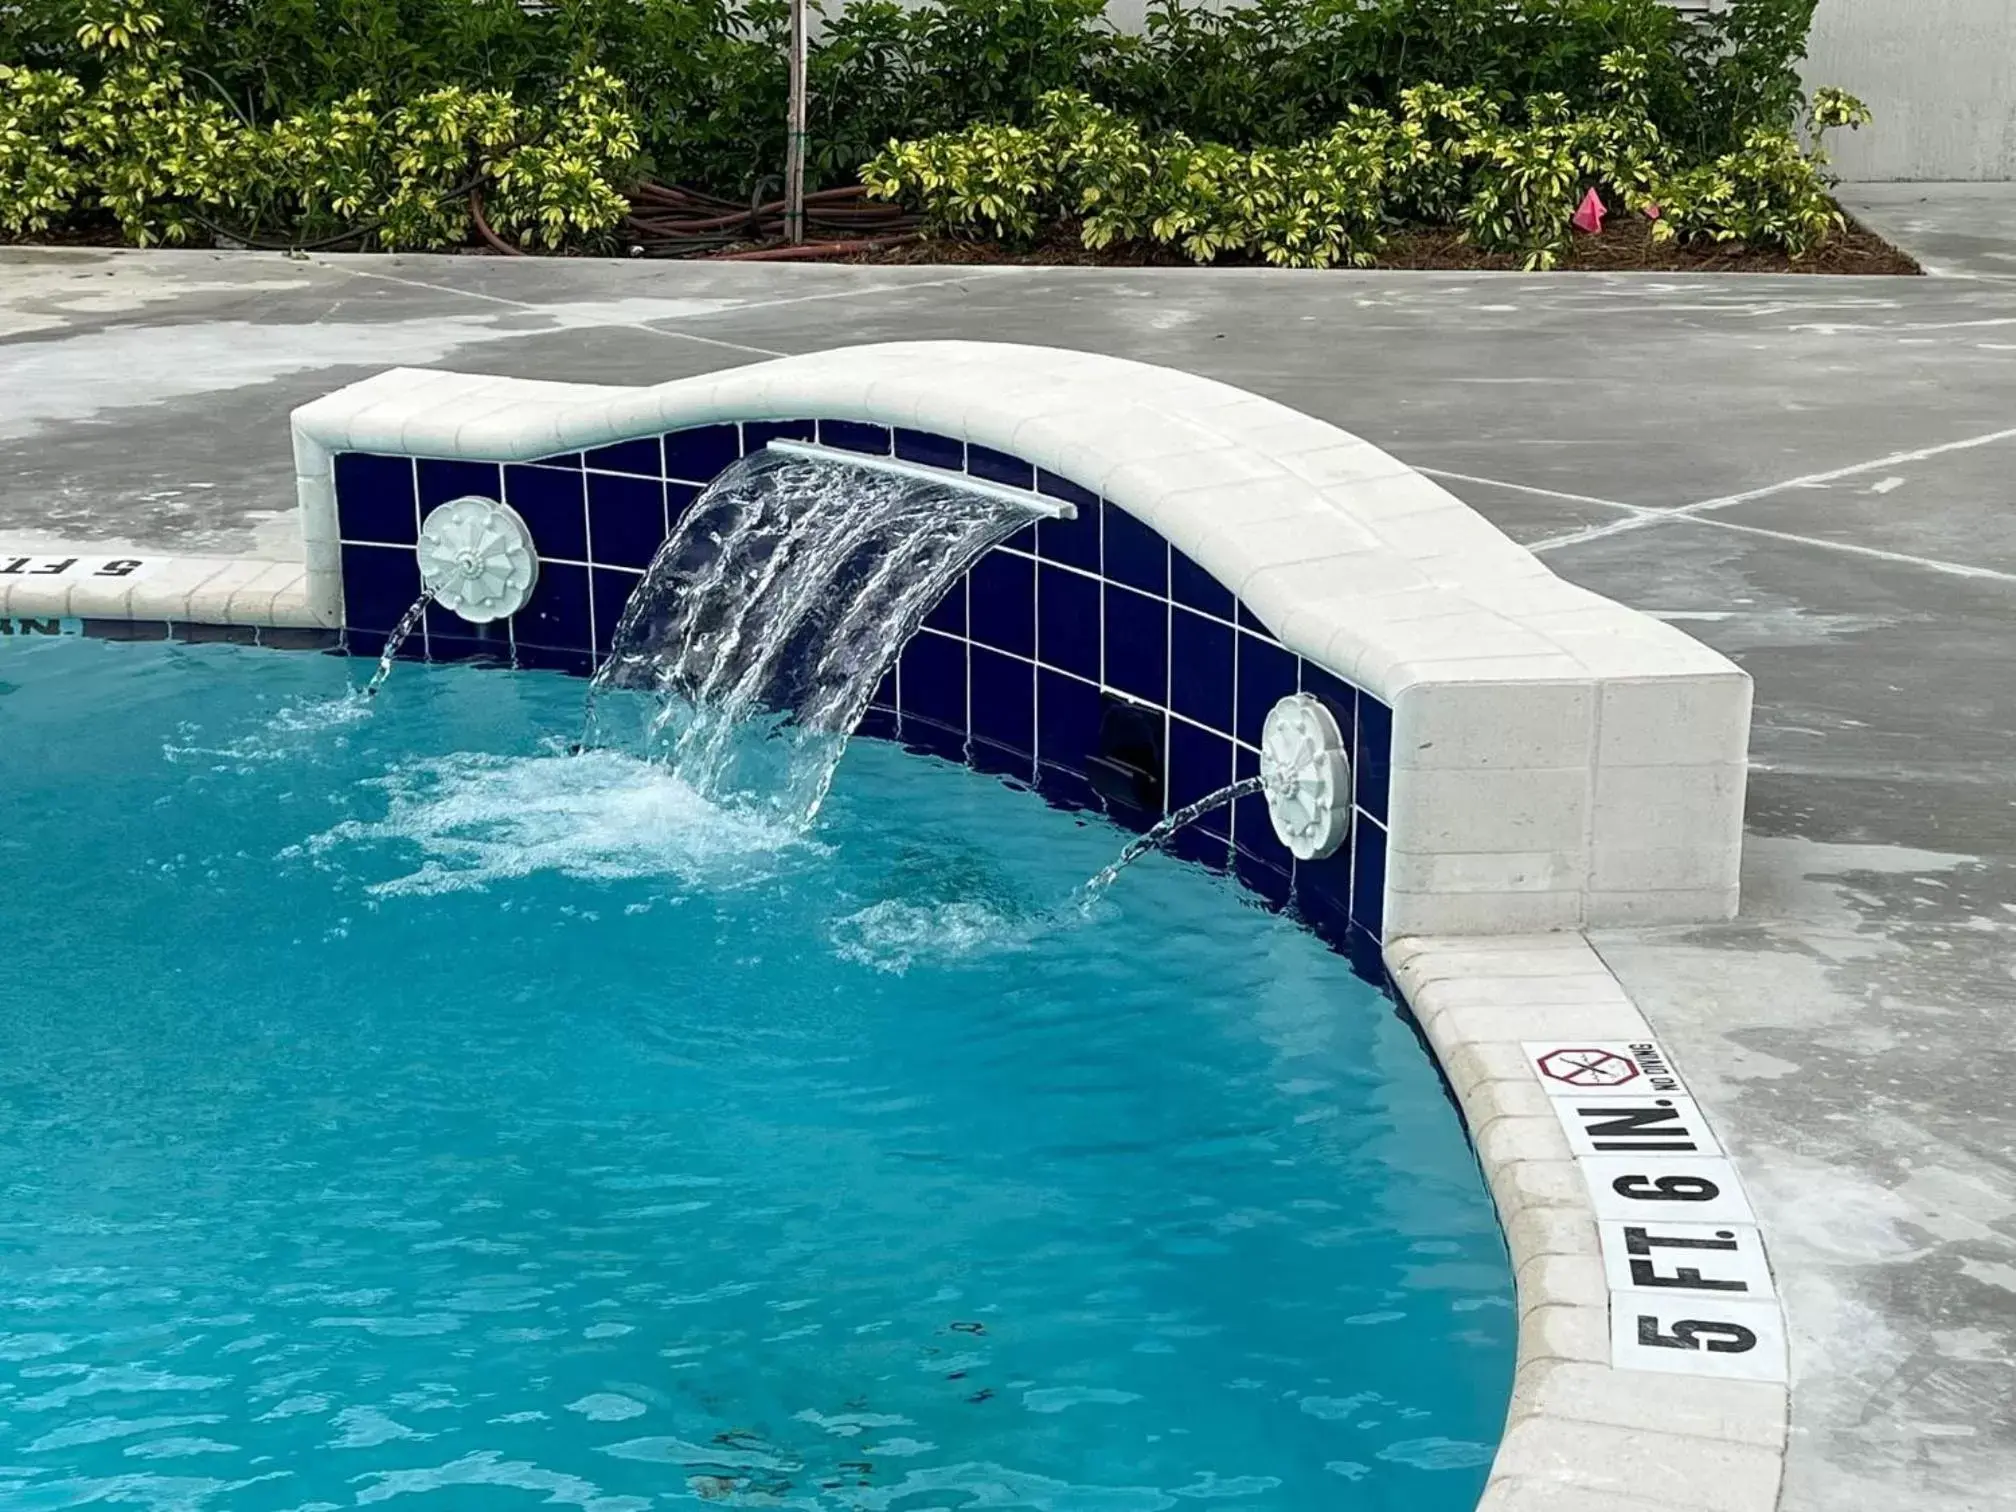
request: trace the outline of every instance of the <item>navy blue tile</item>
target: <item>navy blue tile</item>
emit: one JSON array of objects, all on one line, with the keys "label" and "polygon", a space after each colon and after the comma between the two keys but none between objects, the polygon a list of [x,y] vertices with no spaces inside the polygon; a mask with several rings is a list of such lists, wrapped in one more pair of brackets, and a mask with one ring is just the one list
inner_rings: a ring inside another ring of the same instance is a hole
[{"label": "navy blue tile", "polygon": [[970,706],[971,734],[976,739],[1023,753],[1025,770],[1033,762],[1036,740],[1034,664],[975,645],[972,650],[970,664],[971,688]]},{"label": "navy blue tile", "polygon": [[992,482],[1028,490],[1034,489],[1034,469],[1031,464],[1011,455],[983,446],[969,444],[967,448],[967,471],[974,476]]},{"label": "navy blue tile", "polygon": [[1036,652],[1036,602],[1035,563],[1030,559],[992,551],[975,563],[969,575],[970,587],[968,610],[970,638],[976,643],[1033,659]]},{"label": "navy blue tile", "polygon": [[652,436],[622,442],[590,450],[585,453],[585,466],[589,469],[659,478],[664,474],[660,438]]},{"label": "navy blue tile", "polygon": [[1033,520],[1030,524],[1017,531],[1000,543],[1000,548],[1032,557],[1037,555],[1038,523]]},{"label": "navy blue tile", "polygon": [[1347,944],[1350,925],[1351,895],[1351,849],[1348,845],[1333,856],[1320,861],[1303,861],[1296,864],[1294,876],[1294,906],[1304,922],[1331,946],[1341,949]]},{"label": "navy blue tile", "polygon": [[515,653],[516,666],[526,669],[554,671],[572,676],[586,678],[595,671],[595,660],[588,651],[528,645],[521,640],[517,643]]},{"label": "navy blue tile", "polygon": [[1235,614],[1235,600],[1232,592],[1186,555],[1172,547],[1170,554],[1171,596],[1174,601],[1230,622]]},{"label": "navy blue tile", "polygon": [[583,454],[579,451],[555,454],[534,459],[532,465],[565,468],[579,470],[584,464]]},{"label": "navy blue tile", "polygon": [[963,637],[966,633],[968,621],[967,607],[969,595],[967,576],[962,576],[928,613],[922,623],[926,627]]},{"label": "navy blue tile", "polygon": [[1205,866],[1216,872],[1223,873],[1230,870],[1232,857],[1229,843],[1226,838],[1200,825],[1192,825],[1178,831],[1164,844],[1169,853],[1185,861]]},{"label": "navy blue tile", "polygon": [[683,516],[702,491],[701,486],[667,481],[665,488],[667,527],[668,535],[677,528]]},{"label": "navy blue tile", "polygon": [[[1075,505],[1082,517],[1098,512],[1099,498],[1093,492],[1045,469],[1038,468],[1036,476],[1036,491],[1046,496]],[[1092,565],[1087,562],[1078,565]]]},{"label": "navy blue tile", "polygon": [[[1232,834],[1236,849],[1255,863],[1286,876],[1291,873],[1295,865],[1293,856],[1274,831],[1265,798],[1255,793],[1239,800],[1233,805]],[[1235,753],[1235,777],[1245,779],[1258,774],[1258,754],[1239,747]]]},{"label": "navy blue tile", "polygon": [[1036,527],[1037,555],[1047,561],[1078,567],[1095,575],[1100,572],[1100,528],[1101,512],[1096,500],[1089,506],[1082,508],[1076,520],[1043,520]]},{"label": "navy blue tile", "polygon": [[1296,693],[1298,686],[1298,659],[1274,643],[1243,632],[1237,636],[1237,721],[1234,732],[1241,741],[1258,746],[1267,713],[1282,699]]},{"label": "navy blue tile", "polygon": [[1376,937],[1383,932],[1383,896],[1387,848],[1385,831],[1375,823],[1354,823],[1351,846],[1355,856],[1350,911],[1352,921]]},{"label": "navy blue tile", "polygon": [[540,557],[586,561],[588,548],[585,480],[581,472],[529,465],[511,465],[504,468],[505,501],[526,521]]},{"label": "navy blue tile", "polygon": [[1043,762],[1038,765],[1036,776],[1036,789],[1051,805],[1068,810],[1101,810],[1104,803],[1087,778],[1078,771]]},{"label": "navy blue tile", "polygon": [[1357,692],[1354,687],[1304,657],[1300,662],[1301,691],[1316,696],[1335,718],[1347,752],[1356,764],[1356,718]]},{"label": "navy blue tile", "polygon": [[742,429],[745,454],[753,454],[765,448],[770,440],[815,441],[817,427],[812,419],[758,422],[744,422]]},{"label": "navy blue tile", "polygon": [[515,638],[520,647],[532,646],[591,653],[594,644],[591,632],[589,576],[587,567],[562,563],[543,562],[530,602],[513,619]]},{"label": "navy blue tile", "polygon": [[1274,638],[1271,628],[1267,626],[1241,602],[1236,607],[1235,622],[1242,628]]},{"label": "navy blue tile", "polygon": [[1039,669],[1037,677],[1038,754],[1042,762],[1083,775],[1085,758],[1097,749],[1101,707],[1098,688],[1046,669]]},{"label": "navy blue tile", "polygon": [[345,544],[341,549],[345,625],[349,628],[380,632],[389,631],[423,591],[414,549]]},{"label": "navy blue tile", "polygon": [[894,431],[894,454],[901,460],[945,470],[963,472],[965,468],[965,444],[961,441],[921,431],[899,428]]},{"label": "navy blue tile", "polygon": [[413,545],[417,539],[413,462],[409,458],[347,453],[335,457],[334,472],[340,537],[347,540]]},{"label": "navy blue tile", "polygon": [[[1179,720],[1170,720],[1168,738],[1169,775],[1164,807],[1172,812],[1227,786],[1233,779],[1233,747],[1229,740]],[[1193,822],[1193,826],[1228,839],[1231,831],[1230,805],[1211,811]]]},{"label": "navy blue tile", "polygon": [[599,567],[592,570],[591,581],[595,627],[595,646],[598,657],[606,655],[610,649],[624,608],[631,593],[641,581],[641,574]]},{"label": "navy blue tile", "polygon": [[922,630],[911,639],[901,654],[901,712],[905,716],[907,740],[908,716],[915,715],[964,734],[966,727],[967,685],[966,648],[964,642]]},{"label": "navy blue tile", "polygon": [[1046,564],[1038,566],[1038,658],[1044,664],[1072,672],[1096,682],[1100,675],[1100,586],[1096,579]]},{"label": "navy blue tile", "polygon": [[955,729],[932,720],[911,714],[904,714],[899,717],[899,736],[906,748],[963,765],[967,756],[967,738],[962,729]]},{"label": "navy blue tile", "polygon": [[820,444],[859,453],[885,456],[891,453],[891,432],[889,427],[842,420],[823,419],[818,422],[818,439]]},{"label": "navy blue tile", "polygon": [[966,760],[975,770],[1010,779],[1015,786],[1033,786],[1035,782],[1034,759],[1028,752],[1000,745],[976,736],[968,742]]},{"label": "navy blue tile", "polygon": [[663,438],[665,476],[672,480],[706,484],[740,457],[738,427],[732,424],[699,427],[667,434]]},{"label": "navy blue tile", "polygon": [[1109,585],[1103,589],[1104,683],[1165,707],[1167,670],[1167,605],[1162,601]]},{"label": "navy blue tile", "polygon": [[1233,873],[1244,887],[1258,895],[1270,908],[1278,910],[1287,906],[1292,896],[1292,876],[1290,872],[1269,865],[1253,856],[1242,847],[1233,851]]},{"label": "navy blue tile", "polygon": [[1155,531],[1115,505],[1107,503],[1102,506],[1102,552],[1103,574],[1108,578],[1166,598],[1168,588],[1168,542]]},{"label": "navy blue tile", "polygon": [[1180,608],[1172,609],[1170,625],[1170,706],[1173,711],[1229,734],[1233,731],[1234,699],[1234,640],[1236,632],[1228,625]]},{"label": "navy blue tile", "polygon": [[853,731],[854,737],[890,740],[896,740],[899,735],[899,719],[893,708],[869,706]]},{"label": "navy blue tile", "polygon": [[599,566],[621,566],[642,569],[650,564],[665,536],[664,484],[660,480],[590,473],[587,480],[592,561]]},{"label": "navy blue tile", "polygon": [[474,496],[495,501],[502,499],[500,464],[424,458],[417,462],[417,486],[422,516],[444,502],[466,496]]},{"label": "navy blue tile", "polygon": [[1382,946],[1378,937],[1354,923],[1342,948],[1352,966],[1354,972],[1389,996],[1397,1000],[1401,994],[1392,984],[1386,970]]},{"label": "navy blue tile", "polygon": [[1392,714],[1389,708],[1372,696],[1361,692],[1358,701],[1359,730],[1354,759],[1356,805],[1384,824],[1386,819],[1392,742]]},{"label": "navy blue tile", "polygon": [[509,629],[503,620],[474,624],[435,603],[426,610],[426,654],[430,660],[438,662],[478,660],[508,664],[511,652]]}]

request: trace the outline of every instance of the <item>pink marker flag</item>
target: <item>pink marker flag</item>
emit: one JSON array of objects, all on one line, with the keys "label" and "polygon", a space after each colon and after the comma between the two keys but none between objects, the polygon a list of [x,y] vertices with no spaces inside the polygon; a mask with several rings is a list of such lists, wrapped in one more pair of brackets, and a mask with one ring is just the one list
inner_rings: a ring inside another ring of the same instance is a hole
[{"label": "pink marker flag", "polygon": [[1571,219],[1571,224],[1578,230],[1592,234],[1600,234],[1606,214],[1602,199],[1592,187],[1587,192],[1579,207]]}]

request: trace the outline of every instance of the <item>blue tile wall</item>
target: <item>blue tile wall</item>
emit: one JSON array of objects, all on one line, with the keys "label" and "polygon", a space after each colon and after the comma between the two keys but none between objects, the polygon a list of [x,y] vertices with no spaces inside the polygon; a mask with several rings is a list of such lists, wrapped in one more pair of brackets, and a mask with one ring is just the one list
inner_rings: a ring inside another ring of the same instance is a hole
[{"label": "blue tile wall", "polygon": [[[775,439],[799,439],[961,472],[1075,503],[1079,517],[1025,529],[980,559],[934,609],[880,687],[861,731],[1030,785],[1061,806],[1102,808],[1083,771],[1097,743],[1103,698],[1119,695],[1147,707],[1163,729],[1165,806],[1173,809],[1258,768],[1257,744],[1267,710],[1297,690],[1324,700],[1349,742],[1355,779],[1353,839],[1336,857],[1300,864],[1275,840],[1264,801],[1252,796],[1201,821],[1172,845],[1178,855],[1232,875],[1272,907],[1293,908],[1305,922],[1378,979],[1392,713],[1383,703],[1285,649],[1234,595],[1145,524],[1073,483],[1001,452],[922,431],[810,418],[706,426],[517,465],[351,454],[336,458],[335,474],[350,652],[372,656],[420,589],[414,549],[420,519],[435,505],[466,493],[506,499],[526,520],[542,557],[539,585],[525,611],[493,626],[474,627],[436,608],[403,654],[428,659],[487,658],[585,676],[608,649],[625,603],[663,540],[704,487],[737,459]],[[1146,816],[1113,815],[1139,829]]]}]

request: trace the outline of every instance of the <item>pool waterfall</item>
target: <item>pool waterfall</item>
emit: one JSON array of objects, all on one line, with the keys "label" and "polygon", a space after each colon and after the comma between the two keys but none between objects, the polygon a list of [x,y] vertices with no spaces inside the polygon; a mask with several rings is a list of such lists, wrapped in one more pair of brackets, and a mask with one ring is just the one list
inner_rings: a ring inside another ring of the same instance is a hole
[{"label": "pool waterfall", "polygon": [[740,796],[801,827],[815,818],[849,736],[900,648],[946,591],[980,555],[1041,515],[1040,501],[973,489],[923,469],[895,471],[793,450],[755,453],[723,474],[687,511],[633,592],[588,694],[583,746],[613,746],[663,762],[704,797]]}]

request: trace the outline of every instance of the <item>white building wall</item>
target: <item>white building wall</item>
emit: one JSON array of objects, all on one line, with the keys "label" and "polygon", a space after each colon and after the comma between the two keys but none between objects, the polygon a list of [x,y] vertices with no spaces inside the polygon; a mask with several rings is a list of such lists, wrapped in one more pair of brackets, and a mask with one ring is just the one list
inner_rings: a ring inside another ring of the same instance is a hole
[{"label": "white building wall", "polygon": [[1830,141],[1837,169],[1848,180],[1876,181],[2016,180],[2016,0],[1820,0],[1805,71],[1808,86],[1838,85],[1862,97],[1874,111],[1875,123],[1855,133],[1836,132]]}]

